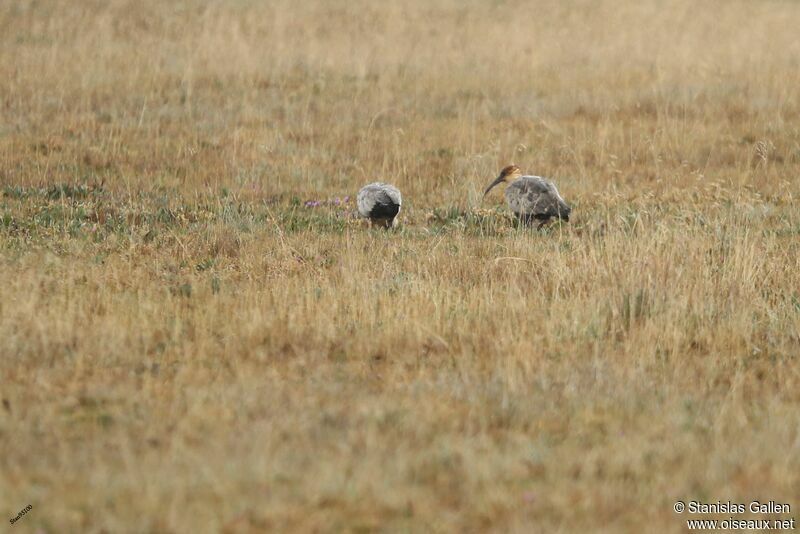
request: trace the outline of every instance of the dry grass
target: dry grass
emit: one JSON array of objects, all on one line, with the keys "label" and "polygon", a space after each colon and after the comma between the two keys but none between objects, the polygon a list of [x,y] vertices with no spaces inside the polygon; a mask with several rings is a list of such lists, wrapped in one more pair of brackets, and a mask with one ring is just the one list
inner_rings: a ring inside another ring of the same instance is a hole
[{"label": "dry grass", "polygon": [[[16,1],[0,8],[0,234],[0,492],[5,519],[33,504],[14,532],[499,531],[679,531],[686,527],[671,510],[674,500],[774,500],[800,506],[800,74],[800,3],[785,1],[550,2],[418,0],[390,4],[358,1],[68,2]],[[496,194],[482,205],[479,194],[501,166],[513,160],[525,170],[553,177],[574,208],[573,222],[538,233],[514,228]],[[351,218],[352,203],[308,208],[304,201],[342,198],[374,178],[398,184],[406,199],[401,230],[368,232]]]}]

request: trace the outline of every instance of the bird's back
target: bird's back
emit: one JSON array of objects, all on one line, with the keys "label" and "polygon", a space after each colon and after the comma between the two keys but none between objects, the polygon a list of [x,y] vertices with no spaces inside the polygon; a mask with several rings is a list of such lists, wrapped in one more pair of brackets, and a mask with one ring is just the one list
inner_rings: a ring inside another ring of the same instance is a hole
[{"label": "bird's back", "polygon": [[357,205],[359,214],[364,218],[377,219],[393,219],[399,212],[401,207],[402,201],[401,193],[396,187],[389,184],[379,183],[372,183],[362,188],[357,195]]},{"label": "bird's back", "polygon": [[544,220],[556,217],[568,220],[571,209],[561,197],[553,183],[543,178],[536,176],[522,176],[507,187],[505,193],[505,198],[511,210],[519,216]]}]

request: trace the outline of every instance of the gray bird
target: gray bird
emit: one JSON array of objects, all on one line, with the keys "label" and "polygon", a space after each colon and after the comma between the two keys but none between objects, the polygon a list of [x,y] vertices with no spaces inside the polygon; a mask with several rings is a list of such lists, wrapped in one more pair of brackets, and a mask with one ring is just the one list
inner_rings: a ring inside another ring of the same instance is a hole
[{"label": "gray bird", "polygon": [[397,216],[400,212],[402,200],[400,191],[393,185],[377,182],[365,186],[358,192],[357,199],[357,204],[358,212],[360,216],[369,220],[371,224],[379,225],[385,228],[396,226],[397,222]]},{"label": "gray bird", "polygon": [[537,176],[523,176],[519,168],[515,165],[509,165],[503,169],[493,183],[491,183],[484,193],[484,198],[490,190],[500,183],[508,183],[505,192],[505,199],[512,212],[526,225],[532,225],[535,220],[539,222],[538,228],[542,227],[555,217],[568,222],[571,208],[563,199],[552,182]]}]

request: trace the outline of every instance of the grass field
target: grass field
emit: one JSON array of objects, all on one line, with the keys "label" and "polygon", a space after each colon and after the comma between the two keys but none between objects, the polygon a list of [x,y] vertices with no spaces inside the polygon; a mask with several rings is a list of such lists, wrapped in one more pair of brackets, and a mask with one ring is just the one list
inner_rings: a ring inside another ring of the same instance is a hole
[{"label": "grass field", "polygon": [[[774,501],[800,507],[800,29],[800,3],[789,1],[427,1],[85,1],[22,1],[0,5],[0,495],[5,522],[32,505],[10,532],[584,532],[685,531],[687,514],[673,513],[674,501]],[[515,227],[498,190],[482,201],[482,191],[504,165],[514,162],[527,172],[551,177],[574,208],[570,222],[538,232]],[[369,230],[354,218],[354,196],[360,185],[378,180],[396,184],[405,194],[401,226],[393,231]]]}]

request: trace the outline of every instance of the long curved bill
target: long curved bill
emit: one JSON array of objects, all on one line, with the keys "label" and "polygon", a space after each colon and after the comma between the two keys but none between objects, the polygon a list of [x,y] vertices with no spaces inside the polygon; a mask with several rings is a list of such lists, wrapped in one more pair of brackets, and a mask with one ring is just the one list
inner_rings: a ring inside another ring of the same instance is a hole
[{"label": "long curved bill", "polygon": [[496,178],[488,187],[485,191],[483,196],[485,197],[490,191],[493,188],[504,181],[502,175]]}]

